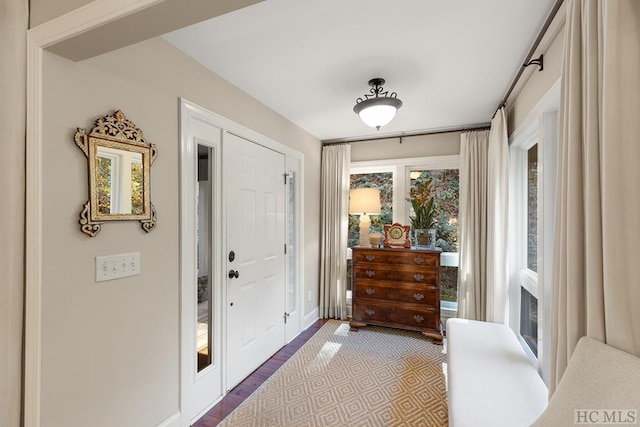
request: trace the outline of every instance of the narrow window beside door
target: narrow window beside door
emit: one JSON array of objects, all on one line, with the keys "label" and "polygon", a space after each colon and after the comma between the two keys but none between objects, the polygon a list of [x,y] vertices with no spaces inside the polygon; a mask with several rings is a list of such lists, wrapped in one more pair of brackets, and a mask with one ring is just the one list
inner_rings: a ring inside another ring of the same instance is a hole
[{"label": "narrow window beside door", "polygon": [[196,195],[197,207],[196,211],[197,219],[196,237],[197,243],[197,291],[196,310],[197,316],[196,329],[197,343],[196,347],[197,353],[197,372],[201,371],[212,364],[212,356],[213,352],[211,347],[212,339],[212,278],[216,276],[212,270],[212,224],[213,220],[212,197],[212,148],[202,145],[198,145],[198,184],[196,188]]}]

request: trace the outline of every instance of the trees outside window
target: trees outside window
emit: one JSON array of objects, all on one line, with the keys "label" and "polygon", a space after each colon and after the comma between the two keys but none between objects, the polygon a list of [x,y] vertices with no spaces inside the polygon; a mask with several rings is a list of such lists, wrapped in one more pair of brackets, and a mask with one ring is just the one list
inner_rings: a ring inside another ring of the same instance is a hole
[{"label": "trees outside window", "polygon": [[[371,232],[383,234],[384,224],[393,224],[393,172],[377,172],[375,173],[363,173],[351,174],[350,179],[350,190],[361,188],[376,188],[380,191],[381,205],[381,215],[370,215],[371,221]],[[353,247],[359,245],[359,215],[353,215],[349,214],[349,223],[348,246]]]}]

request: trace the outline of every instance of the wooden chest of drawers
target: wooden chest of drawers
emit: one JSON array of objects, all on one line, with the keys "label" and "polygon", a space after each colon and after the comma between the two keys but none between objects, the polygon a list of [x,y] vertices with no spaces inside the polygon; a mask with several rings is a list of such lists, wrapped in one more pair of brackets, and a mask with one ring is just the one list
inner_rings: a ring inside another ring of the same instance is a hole
[{"label": "wooden chest of drawers", "polygon": [[442,331],[440,321],[440,251],[386,248],[380,249],[357,247],[352,249],[352,302],[353,312],[350,327],[355,330],[368,324],[373,324],[420,331],[425,335],[438,341],[442,341]]}]

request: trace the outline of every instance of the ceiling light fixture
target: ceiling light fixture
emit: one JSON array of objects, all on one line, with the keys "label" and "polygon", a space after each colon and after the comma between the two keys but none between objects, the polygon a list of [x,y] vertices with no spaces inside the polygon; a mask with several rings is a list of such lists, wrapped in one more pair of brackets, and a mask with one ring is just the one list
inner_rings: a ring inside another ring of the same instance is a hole
[{"label": "ceiling light fixture", "polygon": [[393,92],[384,91],[382,87],[385,83],[385,80],[381,78],[375,78],[368,81],[370,87],[370,94],[365,94],[363,98],[358,98],[353,109],[355,113],[359,115],[361,119],[365,124],[378,130],[383,126],[387,125],[394,117],[397,111],[402,105],[402,101],[397,98],[397,94]]}]

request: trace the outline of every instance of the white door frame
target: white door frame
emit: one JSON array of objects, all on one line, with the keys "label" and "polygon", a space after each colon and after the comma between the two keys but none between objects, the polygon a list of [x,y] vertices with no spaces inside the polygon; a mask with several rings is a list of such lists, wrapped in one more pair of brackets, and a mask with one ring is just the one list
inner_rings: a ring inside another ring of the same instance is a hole
[{"label": "white door frame", "polygon": [[[222,151],[224,151],[225,137],[228,133],[241,137],[259,145],[285,155],[285,165],[297,164],[298,183],[296,196],[298,205],[298,216],[297,227],[298,235],[296,248],[298,260],[297,282],[298,308],[301,312],[304,306],[303,283],[304,271],[303,267],[304,253],[304,213],[303,209],[304,191],[304,155],[299,152],[193,103],[181,97],[180,101],[181,117],[181,134],[183,138],[190,133],[188,129],[182,129],[182,121],[189,115],[194,115],[220,129],[222,134]],[[193,375],[193,369],[189,360],[192,350],[188,336],[193,332],[194,325],[184,323],[184,310],[189,308],[181,305],[180,315],[181,323],[181,382],[180,407],[183,414],[189,406],[189,399],[191,395],[190,385],[188,381],[189,375]],[[224,322],[226,318],[226,309],[227,289],[225,284],[219,293],[220,298],[214,309],[218,311],[221,317],[220,321]],[[225,238],[221,237],[219,242],[213,242],[219,250],[216,265],[219,261],[223,267],[228,251]],[[227,225],[226,210],[220,206],[215,209],[221,219],[222,234],[219,236],[224,236]],[[181,296],[189,293],[187,288],[193,285],[193,281],[183,280],[184,276],[181,272]],[[223,369],[222,381],[223,393],[221,398],[226,394],[227,387],[224,363],[227,353],[223,351],[222,358]],[[195,154],[182,151],[189,144],[183,141],[181,145],[181,157],[189,164],[188,156]],[[194,216],[182,210],[186,207],[181,206],[181,231],[184,227],[183,221]],[[188,164],[183,164],[180,172],[181,182],[185,181],[184,173],[189,174]],[[220,324],[222,344],[226,342],[226,327]],[[298,315],[298,335],[302,329],[303,315]],[[189,426],[191,420],[183,415],[181,426]],[[221,186],[222,201],[226,199],[224,182]],[[181,200],[182,204],[182,194],[189,191],[185,189],[181,189]],[[189,261],[181,259],[181,267]],[[217,271],[225,273],[222,267]],[[222,277],[222,283],[226,284],[226,280]],[[220,399],[217,399],[211,406],[215,405]],[[181,236],[181,245],[185,236]],[[287,338],[294,339],[295,335]]]},{"label": "white door frame", "polygon": [[[181,388],[180,399],[182,426],[187,427],[215,404],[223,395],[223,359],[222,355],[223,335],[222,329],[224,281],[222,261],[222,239],[214,239],[211,243],[212,256],[209,274],[210,291],[212,295],[212,318],[209,327],[213,329],[213,342],[209,343],[212,363],[201,372],[197,372],[196,347],[197,310],[195,304],[197,298],[195,290],[197,262],[196,214],[195,209],[198,162],[198,145],[203,144],[215,150],[212,167],[212,219],[210,234],[220,236],[222,232],[222,154],[222,131],[206,112],[194,105],[183,101],[180,105],[180,245],[180,320]],[[194,409],[192,406],[196,400],[196,390],[214,393],[211,400],[204,409]],[[203,389],[202,384],[206,381],[209,385]],[[207,140],[197,141],[206,136]],[[200,380],[200,388],[196,383]]]}]

